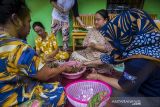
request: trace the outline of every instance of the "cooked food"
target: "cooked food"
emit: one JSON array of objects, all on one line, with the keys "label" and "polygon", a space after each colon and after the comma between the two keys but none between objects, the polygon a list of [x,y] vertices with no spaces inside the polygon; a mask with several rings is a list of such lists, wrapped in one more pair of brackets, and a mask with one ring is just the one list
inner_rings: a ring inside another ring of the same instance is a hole
[{"label": "cooked food", "polygon": [[48,67],[53,68],[59,67],[57,66],[60,65],[56,62],[50,62],[49,64],[48,62]]},{"label": "cooked food", "polygon": [[[69,73],[77,73],[77,72],[80,72],[83,69],[82,67],[76,67],[76,66],[74,66],[72,67],[72,70],[71,70],[72,72],[69,72]],[[67,73],[68,73],[68,72]]]}]

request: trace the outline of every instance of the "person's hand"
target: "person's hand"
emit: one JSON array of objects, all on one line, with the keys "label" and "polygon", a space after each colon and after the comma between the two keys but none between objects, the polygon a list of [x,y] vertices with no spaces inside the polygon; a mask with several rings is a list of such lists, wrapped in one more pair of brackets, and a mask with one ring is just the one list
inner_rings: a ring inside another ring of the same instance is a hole
[{"label": "person's hand", "polygon": [[93,68],[97,67],[97,64],[91,61],[87,62],[85,62],[84,61],[83,66],[85,66]]},{"label": "person's hand", "polygon": [[59,48],[58,48],[54,50],[51,55],[50,54],[48,58],[53,58],[58,54],[59,50]]},{"label": "person's hand", "polygon": [[62,12],[64,14],[68,14],[69,12],[69,10],[63,9]]},{"label": "person's hand", "polygon": [[81,27],[85,29],[86,29],[86,25],[83,23],[81,23]]},{"label": "person's hand", "polygon": [[76,18],[77,22],[78,21],[82,28],[86,29],[86,26],[82,21],[78,15]]},{"label": "person's hand", "polygon": [[100,80],[100,76],[102,75],[96,73],[92,73],[90,74],[86,77],[87,79]]},{"label": "person's hand", "polygon": [[[54,19],[53,22],[54,25],[56,25],[60,23],[58,20]],[[53,34],[54,34],[54,33],[53,32]]]},{"label": "person's hand", "polygon": [[53,62],[57,60],[54,58],[47,58],[43,60],[45,61],[43,62],[48,63]]},{"label": "person's hand", "polygon": [[81,65],[86,66],[88,66],[92,64],[91,62],[85,62]]},{"label": "person's hand", "polygon": [[97,48],[96,47],[96,44],[92,42],[88,44],[88,48],[89,47],[93,49]]},{"label": "person's hand", "polygon": [[63,72],[72,72],[72,68],[73,67],[66,65],[61,66],[64,68]]}]

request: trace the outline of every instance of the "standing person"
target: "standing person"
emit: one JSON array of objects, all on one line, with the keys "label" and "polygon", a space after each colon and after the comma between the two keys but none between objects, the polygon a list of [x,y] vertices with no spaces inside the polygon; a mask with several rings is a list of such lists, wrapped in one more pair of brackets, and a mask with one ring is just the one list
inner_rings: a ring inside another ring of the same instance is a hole
[{"label": "standing person", "polygon": [[36,102],[37,102],[43,106],[50,106],[55,107],[63,105],[65,101],[64,89],[60,84],[59,82],[49,83],[45,83],[47,80],[56,76],[62,72],[66,71],[70,71],[71,67],[64,65],[65,66],[51,68],[47,65],[42,63],[41,59],[37,54],[26,42],[19,38],[25,38],[28,34],[30,30],[30,11],[28,7],[26,5],[24,1],[20,0],[1,0],[0,3],[0,106],[3,107],[7,107],[16,106],[24,102],[30,101],[31,102],[27,104],[32,104],[33,99],[37,99]]},{"label": "standing person", "polygon": [[54,58],[50,57],[54,50],[55,52],[58,48],[58,46],[55,35],[53,33],[49,34],[45,31],[45,28],[41,22],[34,22],[32,26],[32,27],[37,34],[37,37],[35,41],[36,48],[36,52],[37,52],[39,56],[41,56],[44,61],[51,60],[65,60],[69,58],[69,54],[66,52],[61,51],[57,52],[56,56]]},{"label": "standing person", "polygon": [[69,47],[68,48],[69,34],[69,14],[70,10],[73,10],[73,14],[75,18],[76,16],[76,19],[83,28],[85,27],[85,26],[81,20],[79,16],[78,9],[78,5],[77,0],[50,0],[50,1],[54,8],[53,7],[52,16],[52,33],[54,33],[56,35],[58,31],[62,30],[60,31],[62,31],[63,41],[63,50],[66,51],[67,51]]},{"label": "standing person", "polygon": [[116,97],[123,96],[135,96],[156,97],[160,97],[160,71],[159,73],[160,67],[160,32],[153,20],[150,17],[147,13],[141,10],[137,9],[131,9],[129,10],[124,12],[117,16],[113,19],[104,25],[100,30],[101,34],[107,39],[108,39],[110,44],[112,45],[114,49],[112,51],[110,55],[105,54],[101,55],[101,63],[113,64],[118,63],[124,62],[124,64],[125,68],[123,73],[119,79],[108,77],[98,74],[91,74],[86,78],[92,79],[96,79],[101,80],[106,82],[123,94],[119,94],[115,95]]}]

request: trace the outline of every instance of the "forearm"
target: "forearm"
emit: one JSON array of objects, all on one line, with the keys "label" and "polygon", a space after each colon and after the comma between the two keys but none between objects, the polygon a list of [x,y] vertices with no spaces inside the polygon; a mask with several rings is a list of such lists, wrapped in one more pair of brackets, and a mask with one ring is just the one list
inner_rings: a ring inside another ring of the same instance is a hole
[{"label": "forearm", "polygon": [[76,16],[76,20],[80,23],[78,24],[83,25],[83,23],[79,16],[77,18]]},{"label": "forearm", "polygon": [[42,81],[46,81],[51,78],[52,78],[61,73],[66,69],[63,67],[51,68],[47,66],[49,65],[46,65],[39,70],[41,71],[38,71],[36,77],[35,78]]},{"label": "forearm", "polygon": [[101,60],[96,60],[91,62],[93,62],[93,64],[95,64],[99,65],[103,64],[101,61]]},{"label": "forearm", "polygon": [[57,9],[61,12],[63,12],[63,9],[59,6],[58,6],[56,2],[52,1],[51,3],[53,6],[53,7]]},{"label": "forearm", "polygon": [[118,90],[123,91],[122,87],[118,84],[118,79],[104,76],[102,75],[98,75],[97,79],[103,81],[107,83]]},{"label": "forearm", "polygon": [[106,47],[101,45],[96,45],[95,48],[97,50],[101,52],[107,53],[106,52],[108,51],[104,48]]},{"label": "forearm", "polygon": [[101,60],[96,60],[92,61],[86,62],[84,64],[88,66],[92,66],[99,65],[103,64]]}]

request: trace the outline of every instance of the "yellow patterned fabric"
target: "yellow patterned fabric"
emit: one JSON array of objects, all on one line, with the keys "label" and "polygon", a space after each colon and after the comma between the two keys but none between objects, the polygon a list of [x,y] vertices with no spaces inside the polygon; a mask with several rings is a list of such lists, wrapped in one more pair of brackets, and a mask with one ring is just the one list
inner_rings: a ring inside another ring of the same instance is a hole
[{"label": "yellow patterned fabric", "polygon": [[0,107],[6,107],[15,106],[20,104],[26,101],[34,99],[38,99],[42,101],[44,103],[41,105],[46,106],[57,107],[57,105],[61,105],[64,104],[65,98],[64,92],[64,88],[57,82],[53,83],[42,83],[37,80],[34,79],[34,75],[35,77],[37,73],[43,66],[42,61],[38,56],[34,49],[33,49],[23,41],[5,34],[0,34]]},{"label": "yellow patterned fabric", "polygon": [[[54,50],[58,48],[58,46],[55,36],[52,34],[48,35],[47,33],[47,37],[44,39],[43,40],[41,36],[39,36],[37,37],[35,41],[36,47],[36,51],[40,51],[40,56],[41,56],[43,60],[45,60],[45,56],[48,55],[50,55]],[[69,54],[67,52],[59,51],[59,52],[55,57],[55,59],[60,60],[64,60],[69,58]]]},{"label": "yellow patterned fabric", "polygon": [[154,20],[154,21],[159,29],[160,29],[160,20]]}]

